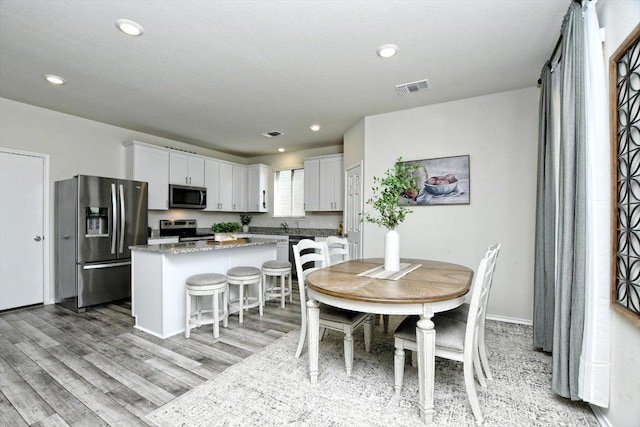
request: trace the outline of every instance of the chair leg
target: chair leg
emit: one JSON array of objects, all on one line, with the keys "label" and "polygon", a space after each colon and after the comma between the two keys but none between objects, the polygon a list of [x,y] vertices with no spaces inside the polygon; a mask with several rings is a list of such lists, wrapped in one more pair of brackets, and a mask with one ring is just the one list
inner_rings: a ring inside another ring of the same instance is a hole
[{"label": "chair leg", "polygon": [[186,315],[185,334],[185,338],[190,338],[190,330],[191,304],[191,297],[188,290],[186,292]]},{"label": "chair leg", "polygon": [[417,368],[418,362],[417,352],[415,351],[411,351],[411,364],[413,368]]},{"label": "chair leg", "polygon": [[326,332],[326,328],[325,328],[321,326],[320,328],[319,339],[321,341],[322,341]]},{"label": "chair leg", "polygon": [[229,288],[227,284],[223,292],[223,306],[225,311],[224,314],[223,327],[227,328],[228,327],[229,307]]},{"label": "chair leg", "polygon": [[482,371],[481,364],[477,348],[477,345],[473,353],[473,362],[474,370],[475,370],[478,381],[483,389],[487,389],[487,383],[486,383],[484,375]]},{"label": "chair leg", "polygon": [[292,273],[293,272],[289,271],[288,276],[288,280],[289,298],[290,303],[294,302],[293,301],[293,296],[292,277]]},{"label": "chair leg", "polygon": [[218,295],[220,294],[217,291],[213,293],[212,300],[213,307],[212,305],[213,315],[213,333],[214,339],[218,339],[219,337],[219,315],[220,317],[219,308],[219,300]]},{"label": "chair leg", "polygon": [[475,385],[472,362],[473,361],[465,359],[463,363],[465,383],[467,393],[468,397],[477,425],[481,425],[483,421],[483,416],[480,407]]},{"label": "chair leg", "polygon": [[281,308],[284,309],[285,307],[285,295],[286,291],[285,284],[285,275],[283,274],[281,274],[281,299]]},{"label": "chair leg", "polygon": [[488,380],[493,380],[493,379],[489,365],[486,349],[485,342],[485,335],[484,324],[482,324],[479,329],[478,338],[479,343],[478,347],[483,369],[485,375]]},{"label": "chair leg", "polygon": [[373,315],[369,315],[366,321],[365,320],[364,330],[364,334],[365,348],[366,352],[370,352],[371,344],[371,340],[373,332]]},{"label": "chair leg", "polygon": [[307,328],[307,324],[306,319],[303,319],[301,326],[300,333],[299,341],[295,356],[297,358],[299,358],[301,354],[304,344],[306,336]]},{"label": "chair leg", "polygon": [[[195,299],[195,304],[196,318],[198,322],[200,322],[202,318],[202,296],[196,296]],[[200,328],[200,325],[195,326]]]},{"label": "chair leg", "polygon": [[403,348],[396,346],[395,351],[394,362],[395,384],[395,390],[396,396],[400,396],[403,384],[403,380],[405,357],[405,352]]},{"label": "chair leg", "polygon": [[259,314],[262,318],[263,314],[264,301],[263,282],[261,278],[260,278],[258,285],[258,289],[259,309]]},{"label": "chair leg", "polygon": [[347,376],[351,375],[353,363],[353,337],[351,333],[345,333],[344,340],[344,352],[345,364]]},{"label": "chair leg", "polygon": [[384,333],[388,333],[389,321],[390,316],[388,315],[383,315]]},{"label": "chair leg", "polygon": [[238,303],[239,309],[239,323],[242,324],[243,322],[244,301],[244,284],[240,284],[239,287],[239,299]]}]

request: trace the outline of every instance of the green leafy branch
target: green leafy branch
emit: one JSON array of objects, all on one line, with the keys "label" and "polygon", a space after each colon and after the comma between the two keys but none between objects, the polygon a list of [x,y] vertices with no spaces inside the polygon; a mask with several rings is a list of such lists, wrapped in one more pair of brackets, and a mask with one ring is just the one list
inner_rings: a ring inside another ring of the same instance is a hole
[{"label": "green leafy branch", "polygon": [[402,162],[402,157],[399,157],[393,169],[388,169],[382,178],[373,176],[374,184],[372,188],[373,196],[365,202],[370,205],[377,211],[379,216],[374,216],[367,212],[363,213],[362,220],[382,226],[390,230],[394,230],[397,226],[405,220],[406,215],[413,212],[413,211],[405,206],[398,205],[398,197],[406,191],[414,187],[414,178],[413,174],[417,169],[417,165],[409,165]]},{"label": "green leafy branch", "polygon": [[241,227],[240,223],[236,222],[229,222],[223,223],[225,222],[221,223],[217,223],[213,224],[211,229],[215,233],[233,233],[238,232],[241,228]]}]

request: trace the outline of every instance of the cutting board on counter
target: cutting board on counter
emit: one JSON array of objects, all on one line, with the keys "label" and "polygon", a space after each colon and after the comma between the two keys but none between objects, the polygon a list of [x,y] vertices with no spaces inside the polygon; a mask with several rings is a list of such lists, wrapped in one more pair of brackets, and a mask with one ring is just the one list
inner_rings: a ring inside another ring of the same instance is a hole
[{"label": "cutting board on counter", "polygon": [[239,238],[241,239],[229,240],[224,241],[206,240],[207,244],[216,245],[227,245],[238,244],[247,243],[247,239],[243,238]]}]

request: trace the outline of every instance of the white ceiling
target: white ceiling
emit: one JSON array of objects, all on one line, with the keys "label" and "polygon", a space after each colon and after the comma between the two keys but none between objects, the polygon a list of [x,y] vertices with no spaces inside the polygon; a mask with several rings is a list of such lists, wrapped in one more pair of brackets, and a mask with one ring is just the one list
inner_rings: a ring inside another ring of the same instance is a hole
[{"label": "white ceiling", "polygon": [[[275,153],[279,146],[290,151],[342,143],[343,134],[365,116],[533,86],[558,39],[561,23],[570,1],[564,0],[289,1],[63,0],[0,0],[0,96],[154,135],[246,157]],[[142,37],[130,37],[117,30],[114,23],[119,17],[134,20],[145,28]],[[432,88],[401,97],[393,86],[428,78]],[[376,49],[387,42],[399,45],[399,53],[388,60],[376,56]],[[66,84],[57,88],[44,81],[43,74],[56,74],[66,79]],[[269,139],[260,135],[275,129],[285,134]],[[308,127],[317,122],[322,128],[314,133]]]}]

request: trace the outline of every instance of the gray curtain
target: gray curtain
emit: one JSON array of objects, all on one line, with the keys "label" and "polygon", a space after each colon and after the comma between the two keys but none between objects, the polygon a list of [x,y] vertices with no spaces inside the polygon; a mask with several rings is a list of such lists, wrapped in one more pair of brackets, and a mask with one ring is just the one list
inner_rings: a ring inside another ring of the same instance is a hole
[{"label": "gray curtain", "polygon": [[553,89],[551,65],[548,61],[541,71],[541,95],[539,109],[539,135],[537,197],[535,248],[534,292],[534,346],[547,352],[551,352],[553,347],[553,335],[555,296],[555,275],[556,215],[554,157],[554,147],[555,143],[554,130],[559,114],[553,101]]},{"label": "gray curtain", "polygon": [[[559,165],[557,188],[557,211],[549,199],[556,196],[556,188],[546,186],[555,184],[546,177],[547,169],[553,160],[543,159],[538,181],[543,187],[538,193],[536,249],[535,302],[535,345],[539,348],[547,349],[551,338],[553,358],[552,388],[559,395],[579,401],[578,388],[579,360],[582,348],[584,317],[586,233],[585,160],[586,136],[584,132],[585,109],[584,98],[584,32],[582,12],[580,4],[572,2],[562,25],[562,56],[557,72],[561,72],[560,129]],[[552,224],[557,225],[557,235],[553,241],[546,240],[554,235],[549,228],[554,229]],[[543,154],[554,149],[546,146],[539,147]],[[553,320],[549,319],[550,307],[553,307]],[[549,126],[541,119],[541,126]],[[540,140],[549,143],[541,135]],[[555,281],[550,279],[555,274]]]}]

